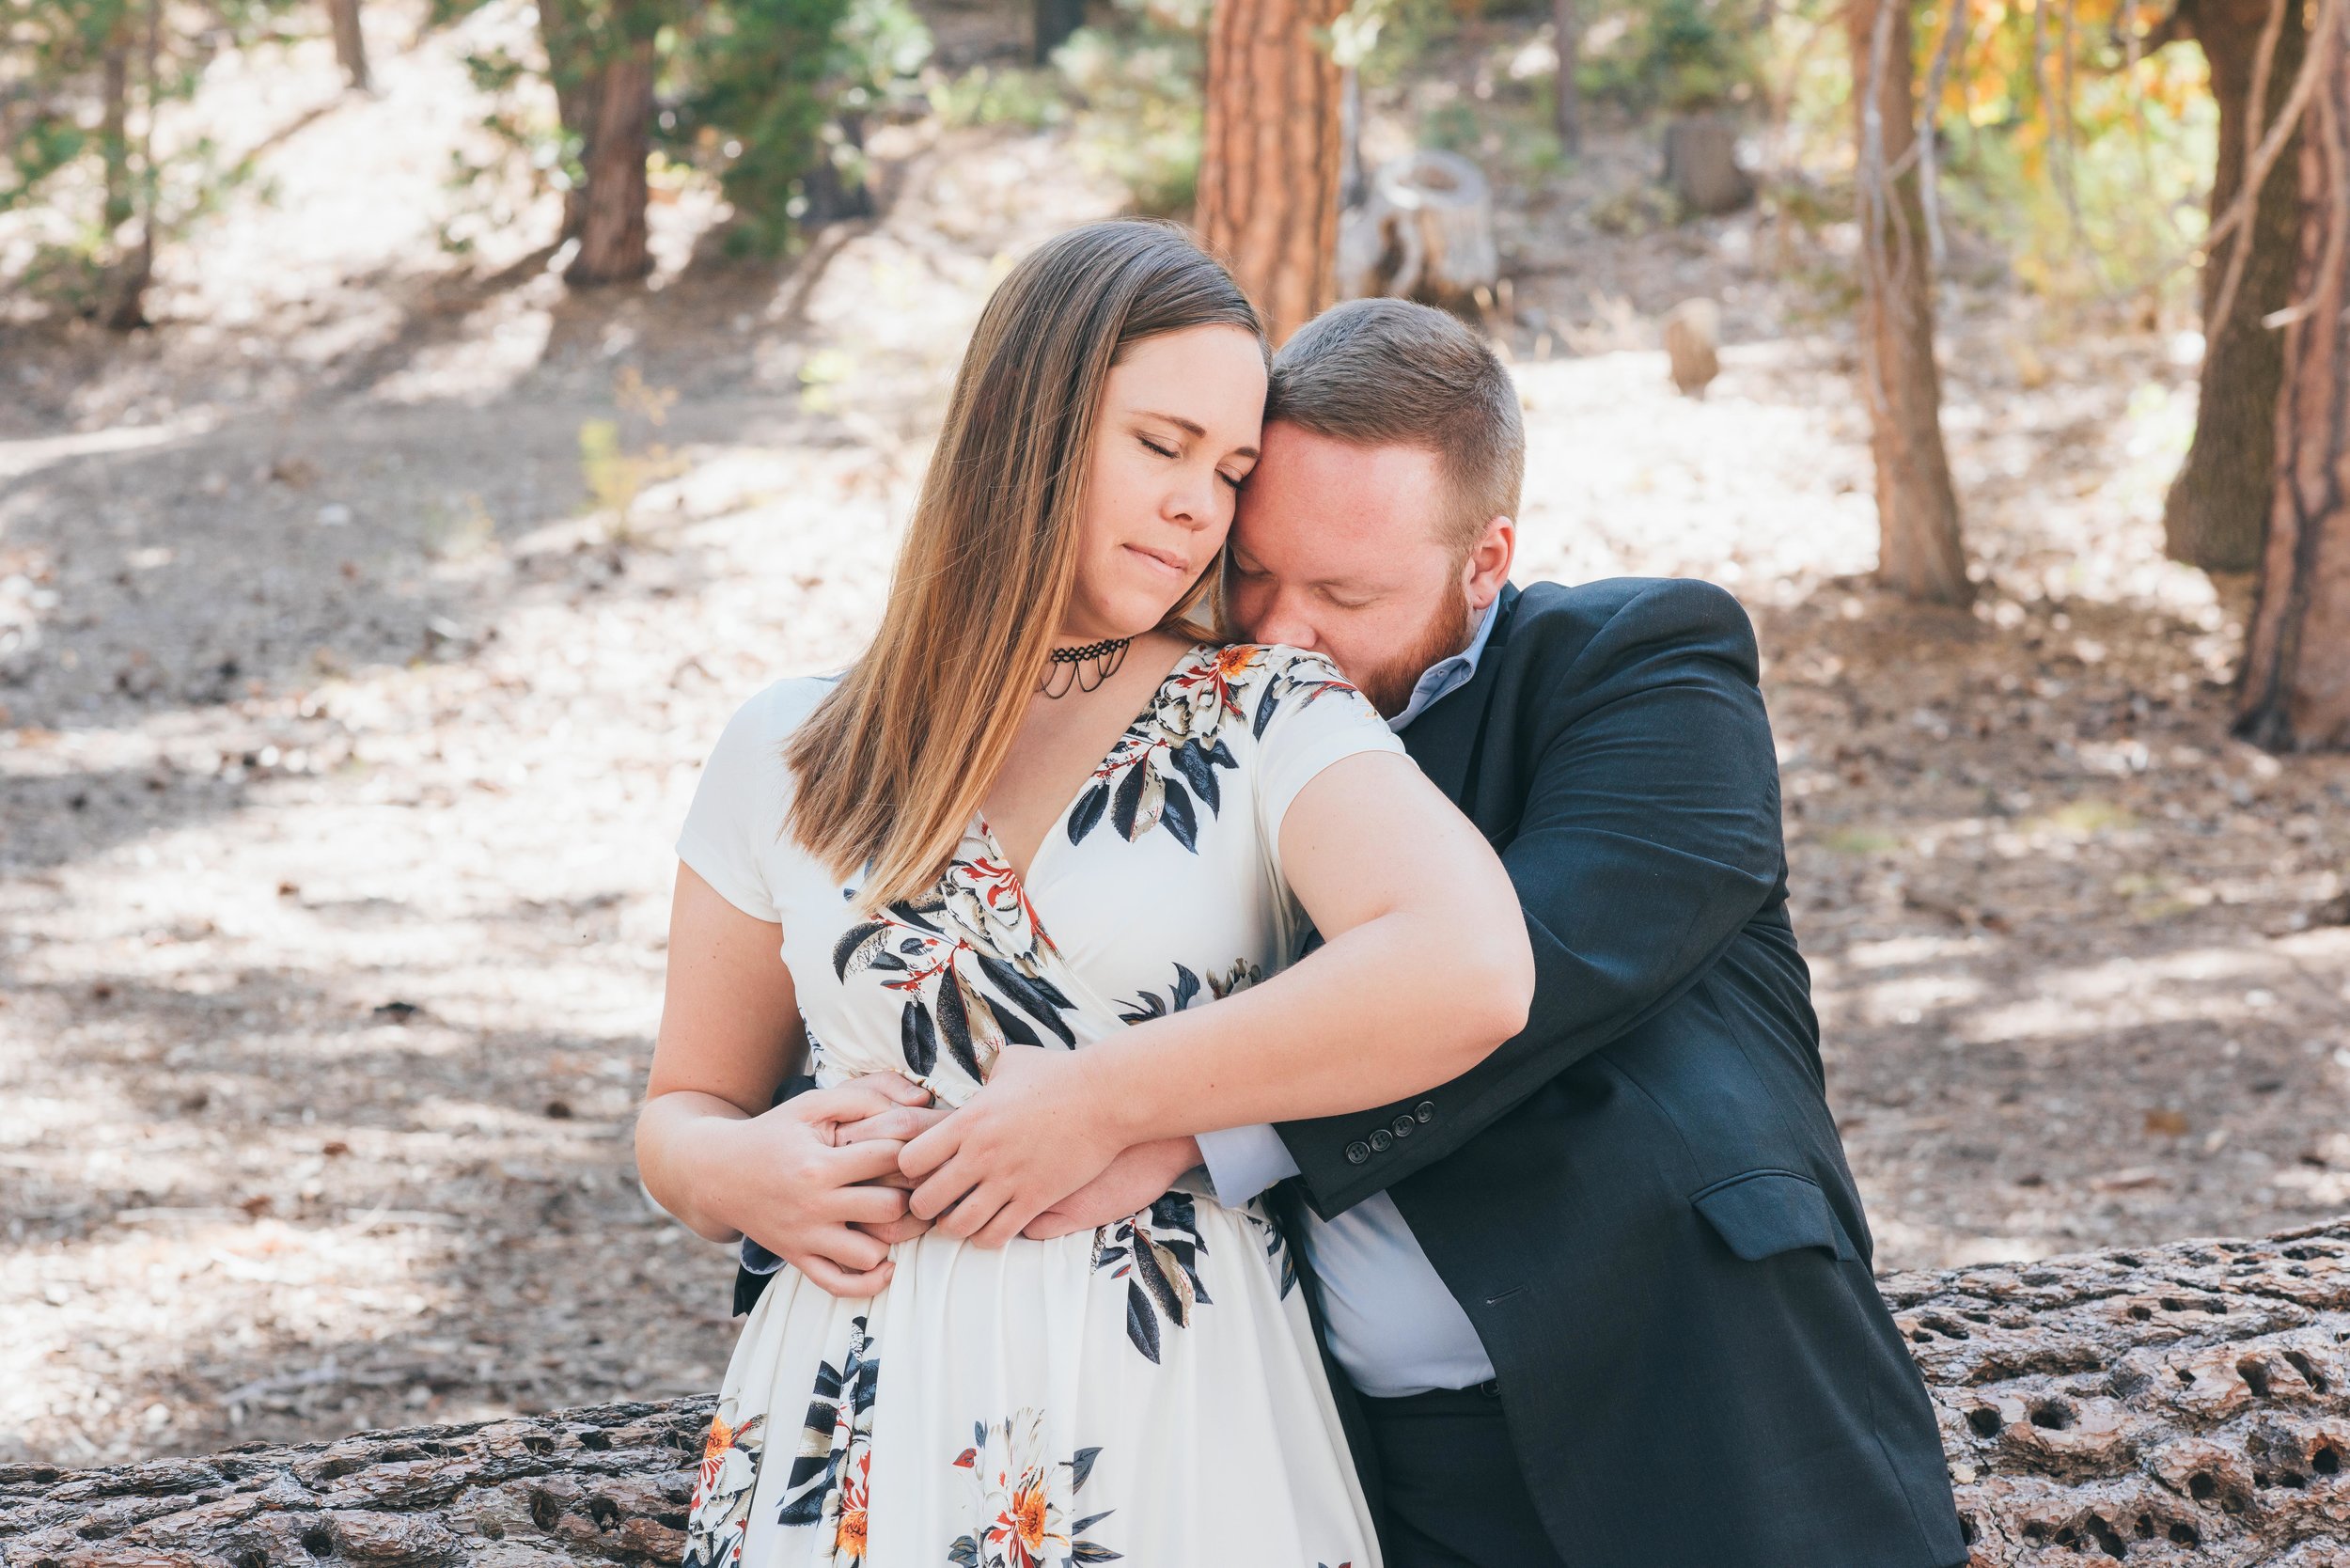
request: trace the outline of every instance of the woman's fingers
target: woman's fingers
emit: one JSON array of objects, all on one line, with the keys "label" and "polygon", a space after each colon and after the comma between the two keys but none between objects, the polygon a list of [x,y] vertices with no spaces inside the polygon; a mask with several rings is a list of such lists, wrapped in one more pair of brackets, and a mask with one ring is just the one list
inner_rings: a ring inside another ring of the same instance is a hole
[{"label": "woman's fingers", "polygon": [[894,1266],[886,1260],[869,1271],[847,1271],[821,1257],[810,1256],[797,1261],[795,1264],[810,1282],[837,1298],[860,1299],[876,1294],[888,1284]]},{"label": "woman's fingers", "polygon": [[[928,1219],[936,1220],[970,1193],[977,1181],[965,1163],[950,1157],[932,1173],[920,1181],[914,1190],[909,1205],[910,1212]],[[900,1158],[902,1165],[904,1154],[901,1150]]]},{"label": "woman's fingers", "polygon": [[885,1111],[839,1126],[837,1141],[844,1144],[880,1139],[902,1142],[914,1139],[951,1113],[950,1107],[897,1105]]},{"label": "woman's fingers", "polygon": [[929,1106],[933,1098],[928,1090],[898,1074],[890,1072],[878,1072],[853,1078],[841,1087],[870,1089],[906,1106]]},{"label": "woman's fingers", "polygon": [[907,1193],[887,1186],[860,1184],[843,1188],[838,1193],[834,1208],[838,1217],[849,1223],[863,1226],[880,1225],[903,1218],[907,1212]]},{"label": "woman's fingers", "polygon": [[908,1214],[892,1221],[879,1224],[860,1223],[857,1228],[886,1245],[891,1246],[909,1241],[927,1233],[932,1229],[932,1222]]},{"label": "woman's fingers", "polygon": [[902,1103],[886,1093],[877,1080],[896,1076],[892,1074],[874,1074],[829,1089],[814,1090],[788,1100],[781,1108],[785,1115],[810,1125],[853,1123],[897,1108]]},{"label": "woman's fingers", "polygon": [[945,1166],[960,1147],[963,1136],[963,1121],[950,1115],[904,1145],[899,1155],[899,1168],[907,1175],[920,1181]]},{"label": "woman's fingers", "polygon": [[826,1177],[843,1187],[865,1183],[898,1173],[901,1146],[890,1142],[875,1141],[837,1147],[815,1152],[828,1163],[823,1168]]},{"label": "woman's fingers", "polygon": [[845,1224],[836,1224],[823,1227],[809,1242],[807,1253],[850,1272],[870,1271],[888,1258],[888,1246],[870,1234]]}]

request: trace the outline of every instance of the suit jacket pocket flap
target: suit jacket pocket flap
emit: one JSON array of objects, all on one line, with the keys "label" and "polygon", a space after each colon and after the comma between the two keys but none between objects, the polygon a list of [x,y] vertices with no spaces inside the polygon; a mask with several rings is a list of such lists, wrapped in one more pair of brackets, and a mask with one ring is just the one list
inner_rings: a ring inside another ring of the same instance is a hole
[{"label": "suit jacket pocket flap", "polygon": [[1729,1178],[1695,1195],[1693,1203],[1739,1259],[1751,1262],[1803,1247],[1820,1247],[1842,1261],[1858,1257],[1818,1184],[1802,1175],[1779,1170],[1758,1170]]}]

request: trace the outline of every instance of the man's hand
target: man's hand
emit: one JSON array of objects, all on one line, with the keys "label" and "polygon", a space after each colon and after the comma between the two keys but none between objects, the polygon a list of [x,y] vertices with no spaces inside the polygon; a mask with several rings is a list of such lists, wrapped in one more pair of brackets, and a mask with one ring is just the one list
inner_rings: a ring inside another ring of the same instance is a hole
[{"label": "man's hand", "polygon": [[891,1278],[887,1242],[859,1227],[891,1225],[906,1215],[905,1191],[871,1183],[875,1177],[895,1174],[903,1141],[878,1137],[850,1144],[841,1137],[846,1128],[929,1098],[927,1092],[894,1074],[874,1074],[834,1088],[800,1094],[757,1117],[713,1126],[708,1153],[735,1195],[730,1203],[739,1228],[836,1297],[865,1297],[879,1293]]},{"label": "man's hand", "polygon": [[1203,1162],[1196,1137],[1187,1136],[1134,1146],[1122,1152],[1101,1175],[1037,1216],[1020,1233],[1029,1239],[1047,1240],[1117,1222],[1146,1209],[1167,1192],[1178,1178]]},{"label": "man's hand", "polygon": [[1108,1108],[1093,1104],[1081,1053],[1008,1044],[998,1056],[987,1083],[968,1103],[903,1147],[899,1167],[917,1183],[909,1209],[914,1215],[937,1221],[940,1231],[987,1247],[1002,1247],[1049,1207],[1073,1195],[1104,1171],[1126,1144]]}]

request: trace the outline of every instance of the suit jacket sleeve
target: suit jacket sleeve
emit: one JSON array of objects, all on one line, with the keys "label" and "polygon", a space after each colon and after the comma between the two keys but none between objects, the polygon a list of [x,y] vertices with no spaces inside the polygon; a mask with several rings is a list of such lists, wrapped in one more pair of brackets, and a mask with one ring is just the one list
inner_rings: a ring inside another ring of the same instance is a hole
[{"label": "suit jacket sleeve", "polygon": [[1758,680],[1758,654],[1750,623],[1733,597],[1709,584],[1679,580],[1652,583],[1623,603],[1591,634],[1535,646],[1522,699],[1492,719],[1519,729],[1482,743],[1524,757],[1525,807],[1501,855],[1522,902],[1538,970],[1528,1027],[1467,1074],[1421,1096],[1367,1112],[1280,1124],[1311,1206],[1327,1218],[1452,1152],[1568,1067],[1664,1008],[1700,977],[1779,887],[1784,872],[1777,759]]}]

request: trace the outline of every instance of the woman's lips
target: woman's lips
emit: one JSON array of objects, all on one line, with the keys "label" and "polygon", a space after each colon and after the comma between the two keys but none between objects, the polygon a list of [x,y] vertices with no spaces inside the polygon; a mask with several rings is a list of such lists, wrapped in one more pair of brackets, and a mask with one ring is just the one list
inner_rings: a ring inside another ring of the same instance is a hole
[{"label": "woman's lips", "polygon": [[1128,544],[1124,548],[1172,576],[1184,576],[1190,573],[1189,564],[1180,557],[1145,547]]}]

